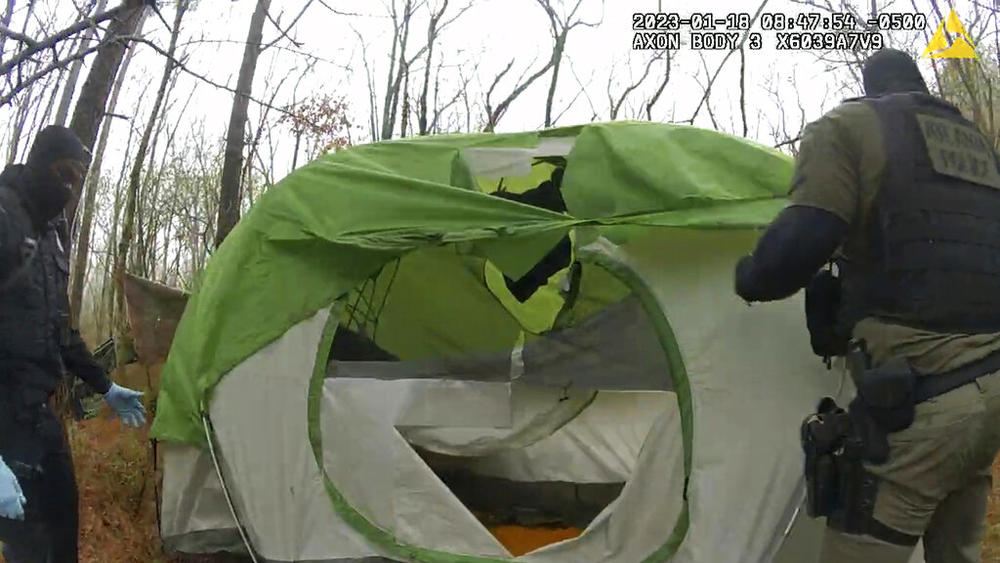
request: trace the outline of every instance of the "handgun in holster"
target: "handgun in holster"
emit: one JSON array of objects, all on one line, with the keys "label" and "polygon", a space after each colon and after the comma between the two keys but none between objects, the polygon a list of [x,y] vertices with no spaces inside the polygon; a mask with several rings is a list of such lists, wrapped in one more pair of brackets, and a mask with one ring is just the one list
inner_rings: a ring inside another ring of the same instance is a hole
[{"label": "handgun in holster", "polygon": [[807,418],[801,425],[801,442],[805,456],[805,473],[807,493],[807,513],[814,518],[828,516],[836,510],[840,496],[840,484],[838,460],[844,446],[844,441],[850,431],[850,422],[847,412],[838,406],[832,398],[826,397],[820,402],[816,413]]},{"label": "handgun in holster", "polygon": [[889,460],[888,434],[905,429],[913,422],[915,373],[904,359],[894,359],[873,369],[864,341],[850,343],[846,357],[851,376],[858,392],[846,411],[828,397],[821,402],[815,414],[805,420],[802,429],[802,442],[806,457],[807,511],[811,517],[828,517],[829,525],[848,533],[866,533],[871,520],[879,480],[867,470],[865,463],[879,464]]}]

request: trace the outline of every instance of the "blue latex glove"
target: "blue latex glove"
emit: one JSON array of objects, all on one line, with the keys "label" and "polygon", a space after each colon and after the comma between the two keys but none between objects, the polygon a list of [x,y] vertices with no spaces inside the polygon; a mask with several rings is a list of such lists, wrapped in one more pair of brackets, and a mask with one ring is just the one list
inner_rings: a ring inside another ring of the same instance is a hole
[{"label": "blue latex glove", "polygon": [[24,507],[26,500],[17,478],[0,456],[0,517],[11,519],[20,520],[24,520]]},{"label": "blue latex glove", "polygon": [[139,427],[146,425],[146,414],[144,406],[141,400],[143,393],[139,392],[114,384],[113,383],[111,388],[104,396],[105,401],[118,415],[126,426]]}]

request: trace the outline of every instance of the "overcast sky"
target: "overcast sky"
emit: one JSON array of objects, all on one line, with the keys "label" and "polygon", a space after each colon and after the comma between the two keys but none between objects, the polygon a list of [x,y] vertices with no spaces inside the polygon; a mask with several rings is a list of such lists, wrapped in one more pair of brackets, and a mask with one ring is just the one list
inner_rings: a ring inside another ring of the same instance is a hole
[{"label": "overcast sky", "polygon": [[[324,0],[326,4],[353,16],[333,14],[316,0],[292,33],[302,47],[295,47],[283,39],[261,57],[253,95],[270,99],[272,87],[288,74],[287,82],[275,100],[276,106],[290,102],[295,89],[298,99],[322,93],[345,97],[357,128],[351,133],[356,143],[368,140],[369,95],[360,34],[379,103],[383,100],[392,34],[388,8],[391,0]],[[595,110],[599,120],[609,119],[608,81],[611,75],[616,96],[642,71],[652,52],[633,50],[632,13],[659,9],[688,16],[696,10],[722,17],[730,13],[753,13],[759,5],[757,1],[707,0],[700,2],[660,0],[606,0],[584,0],[577,18],[600,25],[576,28],[570,33],[554,106],[558,126],[589,122]],[[552,46],[547,17],[534,0],[472,0],[472,7],[442,33],[434,58],[444,61],[439,98],[449,100],[460,86],[460,76],[474,76],[467,90],[473,105],[472,126],[482,120],[482,96],[492,79],[513,59],[514,68],[496,90],[505,95],[523,71],[539,67],[549,55]],[[745,77],[748,138],[773,145],[772,129],[781,119],[778,104],[767,88],[779,90],[790,136],[796,135],[803,115],[809,122],[844,97],[860,94],[855,88],[843,89],[844,75],[832,72],[813,52],[778,51],[775,31],[761,31],[759,22],[753,30],[761,33],[762,49],[747,51]],[[220,83],[235,84],[254,0],[200,0],[186,18],[180,44],[189,68]],[[652,115],[656,121],[683,121],[689,119],[703,94],[707,71],[714,72],[727,51],[696,51],[687,46],[689,27],[680,30],[685,45],[673,54],[672,77]],[[188,75],[179,77],[172,110],[175,114],[193,92],[182,120],[181,138],[203,122],[205,135],[217,141],[225,135],[233,94],[214,88]],[[154,52],[140,46],[118,112],[134,115],[132,126],[141,130],[164,62]],[[710,106],[720,129],[742,135],[739,108],[740,58],[733,54],[715,82]],[[514,103],[499,124],[498,131],[532,130],[542,127],[549,76],[541,78]],[[290,136],[276,138],[275,170],[279,179],[289,171],[291,162]],[[304,0],[272,0],[271,13],[286,25],[301,9]],[[107,163],[117,168],[128,133],[127,125],[117,121]],[[784,14],[816,12],[787,0],[771,0],[764,9],[765,13]],[[656,86],[665,66],[657,62],[646,85],[631,95],[632,107],[641,103]],[[426,9],[422,9],[412,23],[410,53],[426,36]],[[168,31],[159,19],[151,15],[143,30],[164,47]],[[308,52],[324,59],[293,89],[308,58],[293,51]],[[906,32],[883,32],[888,43],[908,42]],[[703,107],[694,125],[712,127],[711,116]],[[448,13],[454,14],[471,0],[449,0]],[[893,11],[912,12],[911,2],[896,1]],[[275,26],[265,25],[265,42],[277,37]],[[173,10],[169,5],[163,8],[164,19],[172,22]],[[255,121],[262,108],[251,106],[251,120]],[[928,12],[929,26],[937,27],[937,18]],[[960,17],[966,1],[954,3]],[[10,119],[6,109],[0,109],[0,120]],[[124,112],[140,103],[138,112]],[[434,7],[442,0],[429,0]]]}]

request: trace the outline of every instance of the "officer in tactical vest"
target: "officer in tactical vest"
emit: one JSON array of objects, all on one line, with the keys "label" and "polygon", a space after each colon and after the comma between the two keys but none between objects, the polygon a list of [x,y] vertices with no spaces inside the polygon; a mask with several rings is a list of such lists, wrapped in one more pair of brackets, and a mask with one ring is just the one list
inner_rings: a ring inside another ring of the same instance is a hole
[{"label": "officer in tactical vest", "polygon": [[738,262],[735,274],[736,293],[748,302],[783,299],[806,287],[807,314],[814,350],[822,356],[846,356],[857,393],[847,409],[833,408],[829,401],[802,427],[811,515],[828,517],[821,559],[830,563],[906,563],[922,537],[927,562],[979,562],[993,462],[1000,447],[1000,167],[991,142],[958,109],[931,95],[913,59],[901,51],[883,50],[863,64],[864,97],[844,102],[804,129],[788,206],[763,235],[753,253]]},{"label": "officer in tactical vest", "polygon": [[78,497],[71,456],[62,425],[49,406],[50,399],[66,370],[89,384],[130,427],[145,425],[145,412],[139,393],[112,383],[90,353],[77,331],[70,326],[68,295],[68,230],[62,210],[86,174],[89,153],[69,129],[50,125],[39,133],[24,164],[7,166],[0,175],[0,540],[6,560],[12,563],[77,563]]}]

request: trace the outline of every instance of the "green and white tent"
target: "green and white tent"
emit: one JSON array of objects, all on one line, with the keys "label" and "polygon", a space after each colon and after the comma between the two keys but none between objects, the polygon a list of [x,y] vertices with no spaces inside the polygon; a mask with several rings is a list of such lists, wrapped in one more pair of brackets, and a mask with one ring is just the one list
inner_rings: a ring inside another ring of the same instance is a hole
[{"label": "green and white tent", "polygon": [[[377,143],[328,154],[291,174],[261,197],[212,258],[183,315],[165,368],[153,431],[165,451],[161,534],[170,549],[193,553],[252,548],[258,561],[368,561],[581,563],[815,561],[821,524],[799,515],[803,494],[798,426],[824,395],[844,397],[843,372],[827,370],[810,351],[800,299],[749,307],[732,293],[732,267],[784,205],[793,163],[779,152],[721,133],[676,125],[618,122],[519,134],[446,135]],[[525,498],[565,516],[585,530],[579,536],[515,557],[490,532],[481,513],[492,502],[526,520]],[[574,263],[523,303],[511,297],[503,277],[519,278],[568,234]],[[569,212],[559,213],[487,195],[499,188],[518,193],[540,184],[557,165],[566,167],[561,190]],[[331,359],[331,342],[348,328],[396,359]]]}]

